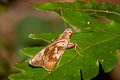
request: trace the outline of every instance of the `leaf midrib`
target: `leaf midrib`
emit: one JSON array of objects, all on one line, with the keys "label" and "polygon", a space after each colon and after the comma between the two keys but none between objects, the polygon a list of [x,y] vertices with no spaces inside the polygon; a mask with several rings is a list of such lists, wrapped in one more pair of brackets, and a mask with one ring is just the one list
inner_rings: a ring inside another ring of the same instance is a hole
[{"label": "leaf midrib", "polygon": [[[92,9],[82,8],[65,8],[63,9],[72,10],[85,11],[98,12],[106,13],[111,14],[111,13],[116,15],[120,16],[120,13],[116,11],[117,12],[113,11],[107,10],[98,9],[100,10],[96,9]],[[60,8],[56,8],[48,10],[46,11],[52,11],[50,10],[55,11],[59,9],[61,10],[61,6]],[[39,8],[38,9],[39,11]]]},{"label": "leaf midrib", "polygon": [[83,8],[82,9],[78,8],[63,8],[66,9],[72,10],[85,11],[98,12],[106,13],[110,13],[115,14],[120,16],[120,13],[118,12],[108,10],[104,10],[98,9],[100,10],[95,9],[91,9]]}]

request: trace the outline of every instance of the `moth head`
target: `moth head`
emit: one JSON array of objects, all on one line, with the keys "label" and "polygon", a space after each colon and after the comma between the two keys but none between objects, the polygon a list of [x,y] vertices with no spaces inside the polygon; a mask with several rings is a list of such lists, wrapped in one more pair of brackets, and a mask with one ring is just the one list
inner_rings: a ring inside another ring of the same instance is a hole
[{"label": "moth head", "polygon": [[70,38],[71,34],[72,36],[72,29],[69,28],[65,29],[64,33],[65,32],[66,32]]}]

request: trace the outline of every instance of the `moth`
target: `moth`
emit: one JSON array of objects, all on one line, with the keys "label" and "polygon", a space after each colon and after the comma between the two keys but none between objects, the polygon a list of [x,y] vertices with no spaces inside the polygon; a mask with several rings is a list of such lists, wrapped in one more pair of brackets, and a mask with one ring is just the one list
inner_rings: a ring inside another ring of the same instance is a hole
[{"label": "moth", "polygon": [[42,67],[48,71],[51,71],[56,63],[60,58],[66,50],[66,49],[74,47],[76,44],[77,43],[71,42],[70,43],[70,39],[72,34],[72,29],[68,28],[66,29],[65,29],[63,33],[58,36],[60,37],[57,38],[44,48],[39,52],[31,59],[30,58],[29,64],[34,67]]}]

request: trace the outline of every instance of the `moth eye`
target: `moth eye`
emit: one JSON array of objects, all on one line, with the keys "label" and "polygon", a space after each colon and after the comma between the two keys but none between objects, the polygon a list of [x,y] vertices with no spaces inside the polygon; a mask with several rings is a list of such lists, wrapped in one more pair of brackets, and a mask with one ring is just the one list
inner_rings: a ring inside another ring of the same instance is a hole
[{"label": "moth eye", "polygon": [[68,32],[68,35],[71,36],[72,32]]},{"label": "moth eye", "polygon": [[68,33],[71,34],[71,32]]}]

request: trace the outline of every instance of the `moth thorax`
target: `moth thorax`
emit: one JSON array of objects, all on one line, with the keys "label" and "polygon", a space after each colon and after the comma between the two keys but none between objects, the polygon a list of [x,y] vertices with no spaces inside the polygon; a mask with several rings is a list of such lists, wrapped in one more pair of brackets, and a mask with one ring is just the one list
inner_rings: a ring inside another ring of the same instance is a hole
[{"label": "moth thorax", "polygon": [[62,36],[61,39],[69,39],[71,37],[68,35],[69,34],[65,32]]},{"label": "moth thorax", "polygon": [[67,28],[67,30],[66,28],[64,32],[67,33],[68,36],[70,37],[72,34],[72,30],[69,28]]}]

